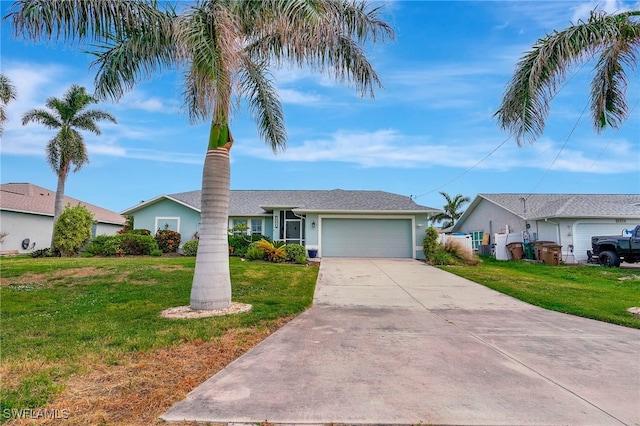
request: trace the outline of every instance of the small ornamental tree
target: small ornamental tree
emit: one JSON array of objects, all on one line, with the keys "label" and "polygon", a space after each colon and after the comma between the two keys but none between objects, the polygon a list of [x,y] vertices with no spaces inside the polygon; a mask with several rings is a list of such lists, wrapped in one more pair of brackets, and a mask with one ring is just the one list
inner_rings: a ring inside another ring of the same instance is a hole
[{"label": "small ornamental tree", "polygon": [[63,257],[68,257],[76,255],[82,247],[86,245],[91,239],[91,230],[94,220],[93,214],[84,206],[79,204],[74,207],[68,204],[63,211],[55,223],[54,228],[54,233],[55,237],[53,247],[59,251]]},{"label": "small ornamental tree", "polygon": [[432,258],[437,252],[441,251],[440,245],[438,241],[439,235],[438,231],[433,227],[431,226],[426,229],[425,235],[423,239],[423,254],[427,260],[432,260]]},{"label": "small ornamental tree", "polygon": [[170,230],[166,229],[164,230],[158,230],[155,236],[155,238],[158,244],[158,248],[164,253],[173,253],[177,252],[181,241],[181,237],[180,233]]}]

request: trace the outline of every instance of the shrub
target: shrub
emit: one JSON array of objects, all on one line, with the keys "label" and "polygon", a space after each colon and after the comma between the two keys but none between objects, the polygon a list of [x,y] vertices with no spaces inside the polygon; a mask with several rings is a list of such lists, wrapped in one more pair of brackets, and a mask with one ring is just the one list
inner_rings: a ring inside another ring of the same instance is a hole
[{"label": "shrub", "polygon": [[152,256],[157,257],[162,256],[163,253],[162,250],[158,249],[155,249],[150,252],[151,257]]},{"label": "shrub", "polygon": [[277,242],[270,242],[264,239],[262,239],[256,243],[256,246],[264,251],[266,259],[269,261],[279,263],[286,261],[286,251],[283,243]]},{"label": "shrub", "polygon": [[123,235],[114,235],[107,238],[102,246],[102,251],[100,254],[104,256],[115,256],[118,252],[122,250],[122,245]]},{"label": "shrub", "polygon": [[158,248],[164,253],[173,253],[177,252],[181,241],[181,236],[178,232],[166,229],[167,230],[158,230],[155,236],[157,243]]},{"label": "shrub", "polygon": [[303,254],[296,257],[295,262],[299,264],[307,264],[308,260],[306,255],[304,254]]},{"label": "shrub", "polygon": [[147,229],[134,229],[128,232],[129,233],[139,235],[145,235],[149,236],[153,234],[150,233],[152,232]]},{"label": "shrub", "polygon": [[[289,244],[285,246],[286,256],[286,260],[290,262],[305,263],[306,263],[306,249],[302,245],[298,244]],[[304,261],[298,262],[298,258],[302,256],[304,257]]]},{"label": "shrub", "polygon": [[93,255],[98,255],[105,256],[104,249],[104,245],[112,236],[107,235],[103,234],[95,237],[91,241],[89,245],[85,248],[86,253]]},{"label": "shrub", "polygon": [[433,254],[441,250],[439,242],[438,243],[439,234],[437,230],[431,226],[426,229],[425,235],[423,239],[423,253],[426,259],[429,260]]},{"label": "shrub", "polygon": [[461,242],[456,240],[450,239],[444,245],[443,250],[452,256],[456,260],[460,263],[473,266],[478,264],[478,260],[474,253],[470,250]]},{"label": "shrub", "polygon": [[64,210],[58,218],[54,226],[54,237],[53,248],[60,251],[62,256],[67,257],[77,255],[80,249],[88,243],[91,238],[91,230],[94,220],[94,215],[84,206],[79,204],[74,207],[67,205]]},{"label": "shrub", "polygon": [[184,244],[182,249],[183,251],[183,255],[188,256],[196,256],[197,254],[198,247],[199,241],[198,239],[194,239],[189,241]]},{"label": "shrub", "polygon": [[429,263],[433,265],[453,265],[457,264],[456,258],[449,253],[441,249],[432,253],[429,259]]},{"label": "shrub", "polygon": [[251,261],[256,260],[263,260],[265,257],[265,251],[254,244],[251,244],[247,250],[246,255],[246,259]]},{"label": "shrub", "polygon": [[125,255],[150,255],[155,250],[159,249],[156,239],[150,235],[144,235],[130,232],[120,235],[121,242],[119,248],[123,250]]},{"label": "shrub", "polygon": [[228,237],[229,250],[230,254],[237,256],[245,256],[250,245],[255,242],[259,241],[263,239],[270,241],[270,239],[264,237],[260,234],[254,234],[250,235],[244,234],[230,234]]},{"label": "shrub", "polygon": [[35,250],[31,252],[30,256],[33,258],[47,257],[51,257],[52,255],[50,248],[45,248],[43,249]]}]

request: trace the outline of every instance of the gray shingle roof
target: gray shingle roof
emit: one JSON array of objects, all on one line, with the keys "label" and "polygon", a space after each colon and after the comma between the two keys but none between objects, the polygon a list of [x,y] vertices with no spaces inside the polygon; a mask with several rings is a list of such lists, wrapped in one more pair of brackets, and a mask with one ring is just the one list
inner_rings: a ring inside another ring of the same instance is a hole
[{"label": "gray shingle roof", "polygon": [[[277,207],[287,207],[302,212],[316,211],[321,212],[335,211],[390,212],[436,212],[440,210],[416,204],[410,197],[381,191],[345,190],[337,189],[333,190],[231,190],[229,216],[248,216],[263,215]],[[167,195],[169,197],[200,211],[200,202],[201,190]]]},{"label": "gray shingle roof", "polygon": [[[42,187],[27,183],[9,183],[0,185],[0,209],[5,210],[53,216],[54,214],[55,192]],[[100,222],[121,225],[125,225],[125,218],[118,213],[84,202],[71,197],[65,196],[64,203],[74,205],[81,204],[94,214],[95,219]]]},{"label": "gray shingle roof", "polygon": [[483,198],[527,220],[547,218],[636,218],[640,217],[640,194],[478,194],[478,199]]}]

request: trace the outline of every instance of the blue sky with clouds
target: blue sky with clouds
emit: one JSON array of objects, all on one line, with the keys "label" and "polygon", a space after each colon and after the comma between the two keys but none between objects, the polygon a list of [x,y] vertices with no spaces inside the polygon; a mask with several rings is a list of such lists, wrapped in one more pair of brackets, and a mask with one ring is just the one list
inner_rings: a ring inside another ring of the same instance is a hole
[{"label": "blue sky with clouds", "polygon": [[[384,15],[396,32],[396,40],[370,47],[369,54],[385,87],[376,91],[376,99],[360,98],[352,88],[333,82],[328,76],[288,67],[273,70],[285,109],[288,137],[287,151],[274,154],[258,137],[254,123],[241,102],[231,122],[235,143],[232,150],[231,189],[368,189],[417,196],[416,202],[430,207],[443,207],[441,191],[473,197],[479,193],[640,193],[640,71],[630,71],[627,95],[632,114],[621,129],[596,134],[590,124],[588,98],[593,63],[571,69],[566,83],[552,103],[546,131],[535,144],[520,147],[502,131],[492,117],[519,58],[540,36],[588,17],[595,5],[610,12],[640,8],[639,2],[504,1],[397,1],[385,2]],[[102,135],[84,134],[91,162],[68,179],[65,194],[118,212],[157,195],[200,189],[203,162],[208,136],[208,123],[191,125],[182,108],[180,73],[165,73],[142,83],[117,103],[107,101],[96,106],[115,114],[119,124],[101,123]],[[47,97],[60,96],[74,83],[93,89],[93,71],[89,69],[90,56],[60,45],[38,45],[13,39],[8,21],[3,21],[1,35],[1,70],[17,87],[18,98],[7,106],[8,119],[1,145],[1,182],[29,182],[54,190],[57,178],[46,163],[43,149],[54,133],[37,124],[21,126],[21,114],[32,108],[42,108]],[[3,17],[11,2],[2,1]]]}]

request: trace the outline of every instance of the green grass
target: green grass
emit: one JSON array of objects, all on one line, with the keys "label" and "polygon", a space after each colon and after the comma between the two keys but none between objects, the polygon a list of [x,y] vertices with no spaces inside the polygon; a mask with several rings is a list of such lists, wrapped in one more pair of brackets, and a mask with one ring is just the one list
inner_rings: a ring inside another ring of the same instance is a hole
[{"label": "green grass", "polygon": [[64,379],[73,373],[84,373],[89,359],[116,365],[124,354],[178,346],[181,342],[199,340],[208,341],[233,328],[266,327],[278,319],[299,313],[311,305],[318,269],[297,265],[242,262],[237,258],[230,258],[233,301],[253,304],[252,312],[222,317],[182,320],[161,318],[160,313],[167,308],[188,305],[195,258],[46,258],[42,259],[20,258],[1,259],[0,272],[3,281],[0,290],[1,312],[1,363],[4,379],[0,389],[1,413],[6,409],[40,408],[63,388]]},{"label": "green grass", "polygon": [[552,310],[635,328],[640,328],[640,319],[627,312],[627,308],[640,306],[640,270],[609,268],[598,266],[558,266],[516,261],[498,261],[490,257],[483,257],[481,263],[476,266],[455,266],[441,267],[445,270],[537,306]]}]

